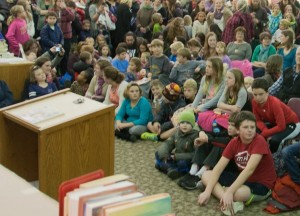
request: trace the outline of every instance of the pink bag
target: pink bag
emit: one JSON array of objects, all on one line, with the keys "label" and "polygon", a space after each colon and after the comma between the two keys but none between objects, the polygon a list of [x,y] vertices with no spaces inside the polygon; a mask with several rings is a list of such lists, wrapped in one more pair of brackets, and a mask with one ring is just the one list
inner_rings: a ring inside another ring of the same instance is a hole
[{"label": "pink bag", "polygon": [[197,124],[205,131],[208,132],[212,132],[213,129],[212,126],[213,121],[216,120],[217,124],[221,126],[226,129],[228,129],[228,120],[229,116],[227,113],[223,114],[217,114],[212,110],[207,110],[209,111],[202,112],[198,114]]},{"label": "pink bag", "polygon": [[248,77],[253,77],[253,71],[251,62],[247,59],[243,60],[235,60],[231,61],[231,68],[237,68],[241,70],[244,76],[245,77],[250,76]]}]

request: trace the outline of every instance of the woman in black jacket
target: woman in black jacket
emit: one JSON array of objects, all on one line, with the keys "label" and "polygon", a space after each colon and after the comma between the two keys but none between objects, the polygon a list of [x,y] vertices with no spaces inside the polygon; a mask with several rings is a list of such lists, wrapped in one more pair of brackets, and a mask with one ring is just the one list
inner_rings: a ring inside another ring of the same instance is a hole
[{"label": "woman in black jacket", "polygon": [[117,9],[117,18],[115,34],[114,43],[114,47],[117,47],[118,44],[124,40],[124,36],[129,30],[130,32],[130,24],[132,16],[130,9],[132,5],[132,0],[121,0],[119,5]]}]

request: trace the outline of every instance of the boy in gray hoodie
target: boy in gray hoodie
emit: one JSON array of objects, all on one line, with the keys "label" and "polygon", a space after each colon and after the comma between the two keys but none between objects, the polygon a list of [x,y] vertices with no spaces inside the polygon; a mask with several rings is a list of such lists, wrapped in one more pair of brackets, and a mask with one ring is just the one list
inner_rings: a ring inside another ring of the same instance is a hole
[{"label": "boy in gray hoodie", "polygon": [[205,67],[205,61],[201,60],[202,61],[191,60],[192,58],[190,50],[186,48],[182,48],[177,51],[177,60],[170,73],[169,77],[171,81],[176,83],[182,86],[187,79],[192,78],[193,78],[195,73],[200,73],[201,68]]}]

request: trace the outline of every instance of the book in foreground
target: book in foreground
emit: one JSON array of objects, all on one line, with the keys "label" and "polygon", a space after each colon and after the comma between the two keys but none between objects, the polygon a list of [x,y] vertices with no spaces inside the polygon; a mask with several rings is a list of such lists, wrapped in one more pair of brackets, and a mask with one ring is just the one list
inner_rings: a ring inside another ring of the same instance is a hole
[{"label": "book in foreground", "polygon": [[75,188],[67,193],[65,197],[65,206],[63,214],[65,216],[154,216],[173,215],[171,209],[171,198],[169,194],[165,193],[146,196],[143,192],[139,191],[137,186],[131,181],[130,181],[128,176],[121,174],[117,175],[101,178],[87,182],[84,182],[75,189]]},{"label": "book in foreground", "polygon": [[171,199],[170,195],[166,193],[161,193],[163,194],[157,194],[140,198],[134,200],[130,200],[125,202],[119,203],[118,205],[110,206],[109,205],[103,208],[98,215],[99,216],[154,216],[161,216],[167,214],[171,212]]}]

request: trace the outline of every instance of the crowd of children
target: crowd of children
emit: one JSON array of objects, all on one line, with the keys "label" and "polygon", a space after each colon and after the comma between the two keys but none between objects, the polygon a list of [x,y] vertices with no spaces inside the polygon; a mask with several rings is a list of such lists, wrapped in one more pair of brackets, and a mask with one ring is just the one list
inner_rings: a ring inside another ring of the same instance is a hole
[{"label": "crowd of children", "polygon": [[[300,50],[298,46],[300,38],[300,3],[293,0],[272,1],[258,0],[240,1],[206,0],[177,1],[145,0],[141,1],[123,0],[118,1],[92,0],[82,0],[86,9],[76,8],[77,0],[5,0],[0,6],[0,38],[5,38],[9,46],[9,51],[18,57],[22,56],[35,63],[30,72],[30,79],[25,82],[24,99],[30,99],[51,93],[68,86],[75,93],[102,103],[115,105],[115,136],[135,143],[138,139],[157,141],[162,141],[155,154],[155,167],[173,180],[179,179],[178,185],[187,190],[202,188],[203,192],[199,195],[198,203],[205,206],[212,194],[220,200],[224,214],[231,215],[253,202],[266,199],[270,194],[276,180],[276,174],[272,154],[280,152],[293,181],[299,185],[300,174],[295,157],[299,157],[300,143],[285,147],[285,141],[295,138],[300,132],[299,116],[286,104],[293,97],[300,98]],[[0,108],[13,104],[12,95],[7,85],[0,79]]]}]

